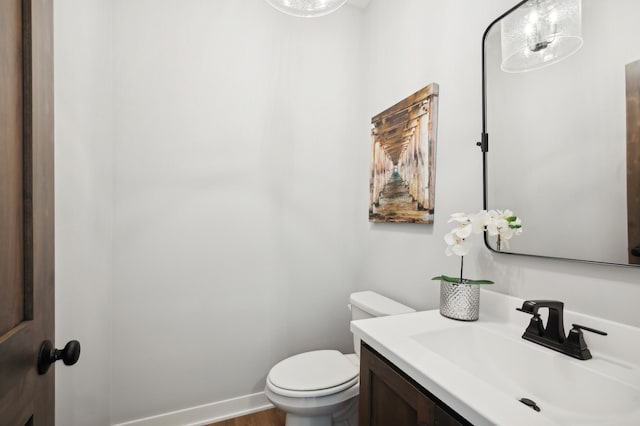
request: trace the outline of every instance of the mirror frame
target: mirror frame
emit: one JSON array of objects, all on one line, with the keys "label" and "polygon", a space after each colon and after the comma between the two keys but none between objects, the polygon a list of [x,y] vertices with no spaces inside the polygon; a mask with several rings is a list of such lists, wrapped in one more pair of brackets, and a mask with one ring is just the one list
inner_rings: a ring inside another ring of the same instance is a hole
[{"label": "mirror frame", "polygon": [[[482,174],[483,186],[483,209],[488,211],[488,169],[487,165],[488,161],[489,141],[489,136],[487,130],[487,86],[486,55],[485,46],[487,37],[492,28],[497,24],[505,17],[530,0],[522,0],[492,21],[483,33],[482,42],[482,124],[481,140],[475,144],[481,149],[482,155],[482,164],[483,170]],[[635,268],[640,267],[638,264],[625,264],[582,259],[560,257],[534,254],[499,251],[496,250],[490,245],[488,232],[484,231],[484,242],[486,247],[492,252],[501,254],[523,256],[533,258],[561,260],[592,264]]]}]

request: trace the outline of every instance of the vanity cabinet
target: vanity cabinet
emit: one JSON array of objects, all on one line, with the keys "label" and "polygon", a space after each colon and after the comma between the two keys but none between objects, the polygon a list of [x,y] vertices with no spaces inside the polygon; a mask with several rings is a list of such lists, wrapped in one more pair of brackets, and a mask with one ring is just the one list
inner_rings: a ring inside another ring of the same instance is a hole
[{"label": "vanity cabinet", "polygon": [[452,410],[390,362],[366,344],[362,342],[360,362],[360,387],[359,426],[459,426],[471,424]]}]

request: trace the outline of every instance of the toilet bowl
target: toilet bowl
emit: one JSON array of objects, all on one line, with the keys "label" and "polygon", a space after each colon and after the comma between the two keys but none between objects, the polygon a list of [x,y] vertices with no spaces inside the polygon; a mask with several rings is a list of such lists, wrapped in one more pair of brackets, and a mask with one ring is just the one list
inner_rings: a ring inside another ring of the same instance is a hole
[{"label": "toilet bowl", "polygon": [[[295,355],[281,361],[270,370],[266,380],[265,395],[275,406],[286,412],[286,426],[358,426],[359,363],[360,341],[354,338],[355,354],[345,354],[335,350],[318,350]],[[352,313],[352,320],[413,312],[413,309],[373,292],[367,291],[351,294],[349,307]]]},{"label": "toilet bowl", "polygon": [[285,359],[272,368],[267,378],[266,395],[273,404],[287,413],[287,426],[330,426],[336,424],[347,426],[357,426],[357,397],[359,389],[359,358],[354,354],[346,355],[334,350],[321,350],[304,353]]}]

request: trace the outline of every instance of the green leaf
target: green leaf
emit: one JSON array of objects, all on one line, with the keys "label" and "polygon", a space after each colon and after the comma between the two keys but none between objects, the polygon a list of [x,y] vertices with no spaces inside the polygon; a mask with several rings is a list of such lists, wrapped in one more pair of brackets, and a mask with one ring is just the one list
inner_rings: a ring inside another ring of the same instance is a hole
[{"label": "green leaf", "polygon": [[437,280],[449,282],[454,283],[459,283],[459,278],[454,278],[444,275],[440,275],[442,276],[437,276],[432,278],[432,280]]},{"label": "green leaf", "polygon": [[507,217],[505,220],[510,223],[511,222],[513,222],[517,220],[518,219],[517,216],[509,216],[511,217]]},{"label": "green leaf", "polygon": [[[436,280],[448,282],[456,284],[460,284],[460,279],[447,276],[448,275],[442,275],[434,277],[433,276],[432,280]],[[494,284],[494,282],[489,280],[475,280],[463,279],[463,284],[479,285],[483,285]]]},{"label": "green leaf", "polygon": [[467,280],[469,281],[468,284],[481,285],[485,285],[494,284],[494,282],[489,280]]},{"label": "green leaf", "polygon": [[512,229],[517,229],[522,228],[522,225],[513,225],[511,224],[508,226]]}]

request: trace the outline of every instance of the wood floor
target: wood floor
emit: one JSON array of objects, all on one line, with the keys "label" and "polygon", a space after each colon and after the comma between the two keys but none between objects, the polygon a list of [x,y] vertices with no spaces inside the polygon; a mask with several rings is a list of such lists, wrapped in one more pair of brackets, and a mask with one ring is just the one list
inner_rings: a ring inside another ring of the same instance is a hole
[{"label": "wood floor", "polygon": [[274,408],[271,409],[244,416],[215,423],[207,426],[285,426],[285,413],[282,411]]}]

